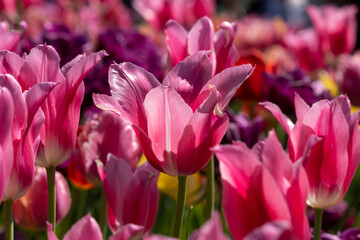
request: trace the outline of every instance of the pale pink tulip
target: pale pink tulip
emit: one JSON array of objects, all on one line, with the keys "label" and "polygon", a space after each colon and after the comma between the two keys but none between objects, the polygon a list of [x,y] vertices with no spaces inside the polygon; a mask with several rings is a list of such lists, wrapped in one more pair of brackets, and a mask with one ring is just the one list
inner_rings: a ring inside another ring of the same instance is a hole
[{"label": "pale pink tulip", "polygon": [[[47,179],[46,170],[41,167],[36,167],[34,180],[33,184],[27,193],[23,197],[19,199],[14,201],[13,209],[14,219],[16,223],[24,228],[33,229],[46,229],[46,222],[48,218],[48,198]],[[69,188],[66,180],[60,172],[56,172],[55,178],[56,180],[56,221],[59,222],[65,217],[69,210],[71,205],[71,196]]]},{"label": "pale pink tulip", "polygon": [[153,168],[147,162],[138,167],[133,173],[133,171],[128,163],[122,159],[109,154],[107,163],[105,167],[105,177],[103,180],[103,186],[107,197],[108,213],[108,222],[111,230],[115,232],[125,225],[131,223],[143,226],[144,228],[144,232],[148,232],[154,222],[156,216],[158,204],[159,194],[157,187],[157,181],[159,172]]},{"label": "pale pink tulip", "polygon": [[233,43],[237,31],[237,27],[236,23],[230,23],[225,21],[220,24],[220,30],[214,33],[214,27],[212,21],[207,17],[203,17],[197,21],[195,25],[191,28],[189,32],[177,22],[173,20],[168,21],[165,26],[165,40],[169,53],[169,59],[173,67],[188,56],[202,50],[210,50],[209,56],[213,64],[213,72],[218,73],[229,67],[233,67],[238,57],[238,53]]},{"label": "pale pink tulip", "polygon": [[219,143],[224,135],[228,125],[228,118],[224,112],[230,100],[244,80],[253,72],[251,65],[244,65],[227,69],[212,78],[212,65],[207,52],[201,51],[190,56],[178,64],[168,73],[162,84],[151,74],[141,68],[129,63],[123,63],[119,65],[111,65],[109,72],[109,81],[112,97],[105,95],[93,95],[94,103],[100,108],[113,111],[131,123],[135,130],[144,154],[153,167],[172,176],[181,176],[194,174],[206,166],[212,154],[209,148]]},{"label": "pale pink tulip", "polygon": [[86,122],[84,127],[78,138],[78,143],[81,157],[74,158],[74,162],[75,166],[85,178],[88,181],[95,186],[101,185],[101,180],[98,174],[96,161],[94,160],[99,159],[105,166],[108,153],[112,153],[116,157],[125,160],[131,167],[134,171],[140,158],[141,153],[141,149],[135,133],[130,124],[129,124],[119,117],[114,113],[107,111],[103,111],[94,116]]},{"label": "pale pink tulip", "polygon": [[96,64],[107,55],[104,51],[92,54],[87,57],[81,54],[60,69],[59,66],[60,59],[55,49],[47,45],[39,45],[30,51],[29,55],[26,56],[17,79],[24,90],[28,89],[41,82],[48,82],[59,83],[59,86],[54,89],[49,95],[41,107],[45,115],[45,123],[42,132],[40,145],[37,160],[37,164],[45,167],[56,166],[68,159],[75,145],[80,113],[80,108],[84,94],[84,84],[82,80],[91,69]]},{"label": "pale pink tulip", "polygon": [[[295,94],[295,106],[297,121],[295,125],[283,114],[277,105],[267,102],[263,104],[280,122],[289,136],[288,149],[291,158],[293,162],[297,162],[302,158],[303,164],[308,176],[310,185],[309,193],[307,203],[314,208],[323,209],[336,205],[342,200],[348,188],[360,161],[360,131],[358,127],[360,119],[360,111],[351,114],[350,109],[350,102],[346,96],[340,96],[331,101],[327,100],[322,100],[313,104],[310,108],[300,96]],[[307,145],[312,147],[310,153]]]},{"label": "pale pink tulip", "polygon": [[327,5],[319,7],[311,6],[311,5],[307,8],[307,12],[319,36],[324,52],[330,52],[336,56],[343,53],[348,53],[352,52],[355,46],[356,42],[357,21],[356,16],[358,10],[355,5],[348,5],[340,8],[333,5]]},{"label": "pale pink tulip", "polygon": [[223,190],[222,194],[223,198],[222,204],[225,215],[230,231],[235,239],[242,239],[248,234],[265,223],[277,220],[282,220],[288,222],[292,228],[295,236],[299,239],[309,239],[309,225],[305,214],[308,185],[306,174],[301,164],[293,164],[282,148],[276,137],[275,133],[272,131],[269,135],[268,139],[258,143],[250,150],[243,142],[236,142],[232,145],[220,145],[213,148],[220,163],[220,171],[222,180]]},{"label": "pale pink tulip", "polygon": [[0,129],[0,203],[1,201],[7,186],[11,170],[13,163],[13,155],[12,132],[12,128],[14,116],[14,104],[12,96],[10,92],[6,87],[0,86],[0,125],[2,126]]},{"label": "pale pink tulip", "polygon": [[[65,235],[63,239],[64,240],[86,239],[87,240],[102,240],[103,238],[100,228],[98,224],[94,218],[89,214],[88,214],[76,222]],[[52,230],[52,224],[48,223],[47,224],[47,234],[48,240],[58,240],[58,239]]]}]

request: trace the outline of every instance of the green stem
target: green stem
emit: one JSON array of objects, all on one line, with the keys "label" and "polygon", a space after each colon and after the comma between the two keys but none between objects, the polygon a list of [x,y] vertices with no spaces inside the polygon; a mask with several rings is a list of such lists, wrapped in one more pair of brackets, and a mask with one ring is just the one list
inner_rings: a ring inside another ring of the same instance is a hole
[{"label": "green stem", "polygon": [[212,215],[214,208],[214,156],[212,156],[207,166],[206,172],[207,174],[207,184],[206,203],[206,219],[210,219],[212,216]]},{"label": "green stem", "polygon": [[55,175],[55,167],[51,166],[51,167],[46,168],[47,175],[48,191],[48,219],[49,223],[51,223],[53,227],[53,229],[52,229],[55,235],[56,223],[56,194]]},{"label": "green stem", "polygon": [[184,213],[185,206],[186,192],[186,188],[187,176],[179,176],[178,179],[178,190],[177,203],[176,210],[175,219],[173,227],[173,232],[172,236],[176,238],[179,238],[180,236],[182,225]]},{"label": "green stem", "polygon": [[320,240],[321,234],[322,217],[323,213],[324,210],[322,209],[314,209],[315,213],[315,217],[314,230],[314,240]]},{"label": "green stem", "polygon": [[4,201],[5,219],[5,239],[8,240],[13,240],[14,238],[14,231],[13,212],[13,200],[8,200]]},{"label": "green stem", "polygon": [[99,222],[100,228],[102,232],[104,240],[105,238],[106,240],[107,230],[107,198],[103,187],[101,187],[101,192],[100,207]]},{"label": "green stem", "polygon": [[76,220],[78,220],[82,217],[83,217],[85,212],[85,208],[87,205],[87,200],[88,190],[77,189],[78,194],[77,211],[76,216]]}]

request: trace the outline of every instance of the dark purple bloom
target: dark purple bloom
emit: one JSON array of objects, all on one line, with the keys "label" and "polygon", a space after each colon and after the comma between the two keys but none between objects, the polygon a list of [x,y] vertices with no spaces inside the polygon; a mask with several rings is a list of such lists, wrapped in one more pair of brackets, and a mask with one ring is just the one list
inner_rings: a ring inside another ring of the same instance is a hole
[{"label": "dark purple bloom", "polygon": [[276,104],[283,110],[285,114],[294,114],[294,98],[296,92],[304,99],[307,104],[311,105],[316,102],[322,99],[330,99],[330,95],[328,91],[324,88],[317,82],[312,82],[309,77],[304,74],[301,70],[297,70],[286,74],[288,75],[278,76],[274,75],[265,73],[264,76],[265,85],[268,92],[267,92],[266,96],[267,100]]},{"label": "dark purple bloom", "polygon": [[92,52],[92,45],[89,41],[88,37],[84,34],[80,34],[72,32],[67,26],[60,24],[50,23],[46,23],[43,30],[42,34],[38,39],[34,40],[26,39],[22,41],[22,52],[28,52],[34,47],[38,44],[46,43],[48,45],[52,45],[58,53],[60,57],[60,66],[63,66],[64,64],[69,62],[77,56],[85,52],[89,53]]},{"label": "dark purple bloom", "polygon": [[250,120],[248,116],[241,112],[239,112],[236,116],[231,110],[227,110],[227,114],[230,120],[228,129],[226,133],[227,140],[230,142],[235,141],[242,141],[246,143],[249,148],[250,148],[261,139],[261,134],[265,128],[265,123],[264,119],[260,116],[255,117],[254,119]]},{"label": "dark purple bloom", "polygon": [[340,88],[340,90],[348,96],[350,100],[353,105],[360,106],[360,96],[359,92],[360,78],[360,61],[359,56],[353,56],[355,57],[347,56],[342,56],[339,62],[339,66],[336,73],[336,78]]},{"label": "dark purple bloom", "polygon": [[341,235],[341,239],[346,240],[359,240],[360,238],[360,228],[348,228],[350,229],[346,229]]}]

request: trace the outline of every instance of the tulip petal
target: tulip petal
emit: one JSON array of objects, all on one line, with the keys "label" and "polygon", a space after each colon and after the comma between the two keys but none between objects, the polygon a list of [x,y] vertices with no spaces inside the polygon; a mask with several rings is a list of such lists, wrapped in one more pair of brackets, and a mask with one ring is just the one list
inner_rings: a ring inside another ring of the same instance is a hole
[{"label": "tulip petal", "polygon": [[[210,85],[214,85],[219,92],[221,96],[221,101],[218,106],[223,113],[225,111],[231,99],[235,94],[237,90],[240,86],[252,73],[255,69],[249,64],[233,67],[226,69],[218,74],[214,77],[208,82]],[[197,103],[201,102],[205,92],[210,90],[204,86],[200,93],[200,95],[197,99]]]},{"label": "tulip petal", "polygon": [[180,24],[173,20],[169,20],[166,24],[164,29],[165,35],[165,40],[170,57],[171,55],[172,60],[172,64],[175,65],[179,62],[185,59],[187,51],[186,46],[187,48],[187,32]]},{"label": "tulip petal", "polygon": [[1,126],[0,131],[0,179],[1,177],[0,186],[0,200],[1,200],[6,189],[13,163],[13,154],[12,134],[12,130],[11,132],[13,122],[14,114],[14,105],[13,100],[11,94],[8,89],[0,87],[0,122]]},{"label": "tulip petal", "polygon": [[146,162],[138,167],[135,171],[132,178],[129,183],[126,193],[126,198],[124,199],[124,203],[123,216],[124,224],[131,223],[138,224],[144,226],[144,232],[149,232],[155,220],[156,215],[158,207],[159,196],[159,192],[157,187],[157,183],[159,172],[154,169],[148,162]]},{"label": "tulip petal", "polygon": [[98,224],[94,218],[92,218],[90,214],[88,214],[75,223],[71,228],[65,235],[63,239],[64,240],[84,239],[93,240],[101,240],[103,239],[102,234],[100,228]]},{"label": "tulip petal", "polygon": [[213,149],[220,163],[220,170],[223,186],[223,208],[229,227],[234,239],[241,239],[254,229],[271,220],[284,220],[291,221],[291,217],[289,209],[282,193],[277,184],[265,167],[264,168],[254,152],[247,148],[245,144],[239,142],[235,145],[229,145],[219,146]]},{"label": "tulip petal", "polygon": [[310,107],[301,97],[298,93],[295,93],[294,103],[295,107],[296,114],[297,120],[297,121],[302,122],[303,122],[306,114],[310,109]]},{"label": "tulip petal", "polygon": [[213,37],[214,33],[214,29],[212,21],[207,17],[201,17],[191,29],[188,34],[187,40],[188,44],[188,51],[189,55],[191,55],[198,51],[203,50],[209,50],[214,51]]},{"label": "tulip petal", "polygon": [[178,146],[179,159],[183,160],[177,163],[178,172],[182,175],[188,175],[196,173],[206,165],[210,159],[212,153],[209,148],[219,144],[225,133],[228,126],[228,118],[225,114],[222,118],[213,114],[214,109],[218,102],[220,97],[219,94],[214,87],[213,87],[209,96],[204,101],[191,117],[186,125]]},{"label": "tulip petal", "polygon": [[109,240],[128,240],[128,239],[140,237],[142,234],[143,228],[144,227],[139,225],[133,224],[129,223],[131,224],[127,224],[120,228],[114,235],[109,238]]},{"label": "tulip petal", "polygon": [[257,228],[256,228],[250,233],[245,236],[244,240],[259,240],[263,239],[272,240],[293,239],[292,231],[292,227],[290,223],[286,221],[278,220],[274,221],[272,221],[264,224]]},{"label": "tulip petal", "polygon": [[285,115],[284,115],[280,109],[277,105],[270,102],[262,102],[260,104],[270,111],[280,123],[282,125],[288,135],[290,132],[290,131],[294,126],[293,122]]},{"label": "tulip petal", "polygon": [[177,175],[177,165],[176,167],[177,160],[178,144],[182,136],[186,124],[192,115],[192,110],[184,101],[178,93],[171,87],[164,86],[160,86],[150,91],[145,98],[144,105],[147,114],[148,122],[148,135],[152,142],[152,148],[159,162],[164,165],[163,169],[170,175]]},{"label": "tulip petal", "polygon": [[119,226],[123,225],[123,222],[118,222],[122,220],[124,204],[124,200],[127,196],[124,194],[132,177],[132,171],[130,165],[120,158],[116,158],[113,154],[108,154],[108,160],[106,166],[106,178],[103,184],[104,189],[107,196],[108,206],[108,221],[110,228],[114,231],[119,228]]},{"label": "tulip petal", "polygon": [[3,74],[9,74],[15,77],[16,78],[19,74],[22,67],[24,63],[24,61],[18,54],[5,50],[1,51],[0,52],[0,73]]},{"label": "tulip petal", "polygon": [[21,87],[18,83],[16,79],[12,76],[8,74],[0,74],[0,87],[2,86],[7,88],[10,92],[12,96],[12,99],[14,99],[14,109],[16,109],[16,113],[14,116],[14,121],[12,129],[13,133],[13,138],[16,139],[20,139],[23,129],[26,125],[26,121],[28,112],[27,113],[27,108],[24,96],[23,96]]},{"label": "tulip petal", "polygon": [[109,71],[109,82],[112,96],[118,101],[120,106],[119,111],[121,116],[125,118],[125,120],[129,121],[143,129],[146,133],[147,131],[146,115],[143,107],[143,103],[146,95],[150,90],[160,85],[156,78],[150,73],[143,69],[131,63],[123,63],[119,65],[114,64],[110,66]]},{"label": "tulip petal", "polygon": [[97,94],[93,93],[93,101],[95,105],[99,108],[103,110],[111,111],[121,116],[121,107],[118,101],[116,101],[113,97],[103,94]]},{"label": "tulip petal", "polygon": [[212,218],[205,223],[199,230],[193,232],[189,239],[190,240],[205,240],[210,239],[225,240],[229,240],[229,239],[224,233],[222,229],[221,218],[219,213],[218,212],[214,212],[213,218]]},{"label": "tulip petal", "polygon": [[[212,65],[208,56],[208,52],[202,51],[194,54],[188,57],[183,61],[179,63],[168,73],[163,82],[163,84],[167,86],[171,86],[180,94],[187,104],[191,106],[193,102],[196,98],[201,90],[211,78],[212,74]],[[194,107],[192,111],[195,111]]]}]

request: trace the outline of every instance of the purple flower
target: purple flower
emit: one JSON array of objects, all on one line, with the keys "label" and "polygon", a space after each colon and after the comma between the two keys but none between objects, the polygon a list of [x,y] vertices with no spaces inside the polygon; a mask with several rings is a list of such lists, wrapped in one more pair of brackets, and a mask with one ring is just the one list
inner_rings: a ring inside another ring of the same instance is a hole
[{"label": "purple flower", "polygon": [[328,91],[316,82],[312,82],[309,77],[304,74],[301,70],[297,70],[282,76],[277,76],[270,74],[264,74],[264,79],[266,87],[268,91],[266,95],[267,100],[276,104],[283,110],[285,114],[293,114],[295,110],[294,109],[294,98],[296,92],[304,99],[307,104],[311,105],[317,101],[324,99],[330,99],[330,95]]},{"label": "purple flower", "polygon": [[248,147],[250,148],[256,144],[260,140],[262,131],[265,129],[265,123],[264,119],[260,116],[258,116],[251,120],[248,116],[241,112],[239,112],[236,116],[231,110],[227,110],[227,114],[230,120],[228,129],[226,133],[226,137],[229,142],[236,141],[241,141],[245,142]]}]

